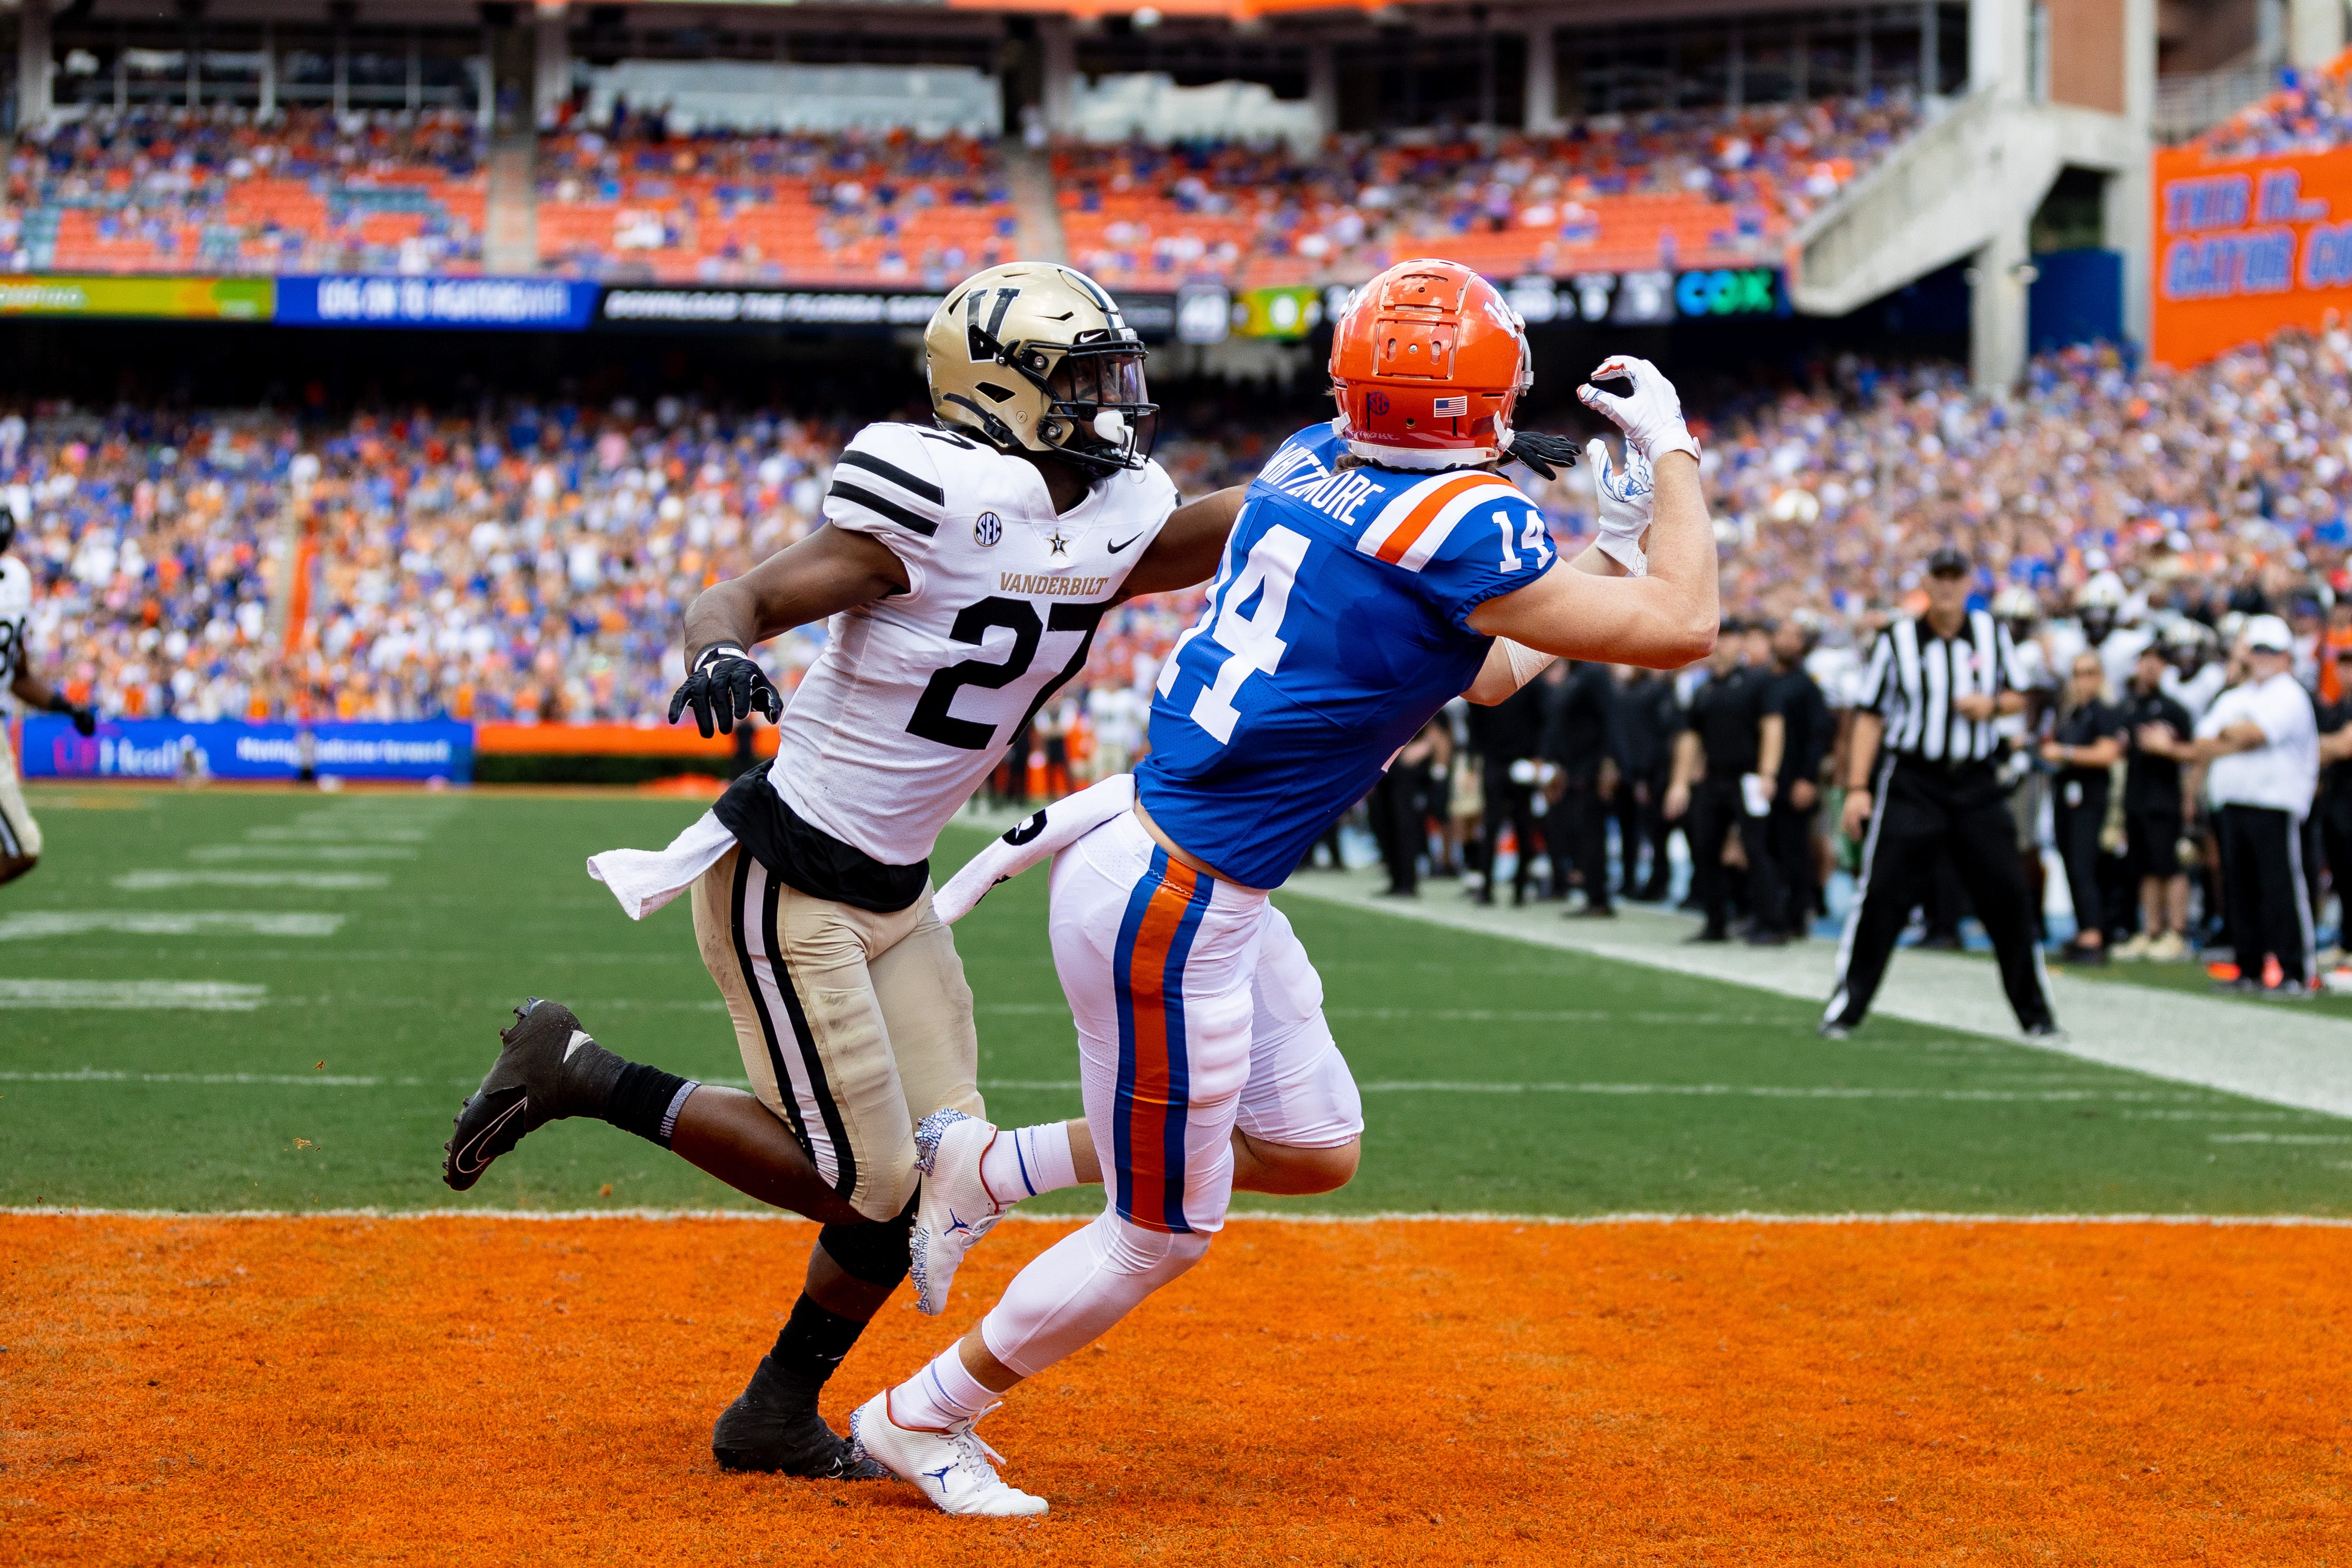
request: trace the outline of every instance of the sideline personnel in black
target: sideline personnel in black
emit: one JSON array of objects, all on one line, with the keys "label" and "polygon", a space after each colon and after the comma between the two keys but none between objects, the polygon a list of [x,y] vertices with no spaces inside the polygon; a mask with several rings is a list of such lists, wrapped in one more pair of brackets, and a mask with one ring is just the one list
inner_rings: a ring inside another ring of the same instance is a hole
[{"label": "sideline personnel in black", "polygon": [[1780,879],[1766,835],[1769,804],[1780,766],[1783,740],[1781,718],[1770,710],[1771,682],[1768,670],[1738,665],[1741,643],[1728,626],[1716,646],[1708,679],[1693,695],[1685,731],[1677,741],[1675,778],[1664,810],[1669,820],[1685,816],[1693,866],[1693,888],[1705,913],[1706,925],[1687,940],[1700,943],[1728,941],[1732,880],[1722,860],[1730,835],[1738,831],[1747,866],[1748,905],[1752,920],[1749,940],[1762,946],[1786,942]]},{"label": "sideline personnel in black", "polygon": [[1613,917],[1606,853],[1606,825],[1612,798],[1622,786],[1622,749],[1615,710],[1616,684],[1608,665],[1582,660],[1570,667],[1555,664],[1562,678],[1544,685],[1547,705],[1540,745],[1542,757],[1559,768],[1563,793],[1545,821],[1555,891],[1565,897],[1567,867],[1571,859],[1586,890],[1587,902],[1571,916]]},{"label": "sideline personnel in black", "polygon": [[2057,1033],[2016,849],[2016,835],[1992,760],[2000,744],[1992,721],[2024,708],[2020,668],[2009,637],[1988,612],[1966,608],[1972,572],[1966,556],[1948,545],[1927,561],[1927,613],[1895,621],[1879,639],[1858,693],[1848,765],[1843,829],[1864,843],[1861,874],[1838,955],[1835,984],[1819,1031],[1827,1037],[1843,1037],[1864,1017],[1909,913],[1921,900],[1940,861],[1958,873],[1995,948],[2004,989],[2025,1035],[2042,1037]]},{"label": "sideline personnel in black", "polygon": [[1813,628],[1799,616],[1790,616],[1773,629],[1771,646],[1774,672],[1769,707],[1780,715],[1783,728],[1783,753],[1767,830],[1783,889],[1785,928],[1791,938],[1802,938],[1810,932],[1820,900],[1814,823],[1822,763],[1834,741],[1834,722],[1822,690],[1803,664],[1815,641]]}]

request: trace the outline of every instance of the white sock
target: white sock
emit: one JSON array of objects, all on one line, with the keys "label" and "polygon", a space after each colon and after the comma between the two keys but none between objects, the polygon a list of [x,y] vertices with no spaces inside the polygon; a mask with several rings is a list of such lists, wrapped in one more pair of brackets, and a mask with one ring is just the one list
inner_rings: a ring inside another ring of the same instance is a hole
[{"label": "white sock", "polygon": [[951,1345],[918,1373],[890,1392],[887,1407],[892,1423],[910,1430],[942,1430],[982,1414],[999,1398],[971,1375],[961,1362],[960,1343]]},{"label": "white sock", "polygon": [[1078,1184],[1067,1121],[1001,1131],[982,1159],[980,1175],[997,1203],[1007,1207],[1031,1196]]}]

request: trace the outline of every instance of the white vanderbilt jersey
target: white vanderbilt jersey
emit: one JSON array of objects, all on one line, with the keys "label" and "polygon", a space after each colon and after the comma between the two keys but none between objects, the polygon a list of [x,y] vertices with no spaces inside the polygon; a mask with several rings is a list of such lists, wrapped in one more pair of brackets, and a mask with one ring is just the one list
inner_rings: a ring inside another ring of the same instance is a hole
[{"label": "white vanderbilt jersey", "polygon": [[29,569],[12,556],[0,555],[0,714],[7,713],[11,701],[9,689],[16,676],[27,667],[28,657],[26,644],[32,600]]},{"label": "white vanderbilt jersey", "polygon": [[769,777],[800,817],[886,865],[911,865],[929,857],[940,830],[999,761],[1022,725],[1083,668],[1101,616],[1178,504],[1174,485],[1156,462],[1097,481],[1079,506],[1057,517],[1038,468],[961,435],[897,423],[868,426],[843,451],[823,506],[828,523],[877,537],[904,563],[910,588],[832,618],[827,644],[794,694],[779,725],[779,753]]}]

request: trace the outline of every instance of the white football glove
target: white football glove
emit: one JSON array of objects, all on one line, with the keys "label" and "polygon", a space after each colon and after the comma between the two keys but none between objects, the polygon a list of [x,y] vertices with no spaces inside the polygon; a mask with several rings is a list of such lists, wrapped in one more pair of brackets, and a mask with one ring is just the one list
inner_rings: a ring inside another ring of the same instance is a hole
[{"label": "white football glove", "polygon": [[1653,467],[1629,439],[1624,469],[1612,468],[1605,442],[1596,437],[1586,446],[1586,462],[1594,479],[1599,517],[1599,547],[1633,576],[1646,575],[1646,554],[1642,542],[1651,525],[1654,496]]},{"label": "white football glove", "polygon": [[1577,389],[1580,401],[1618,426],[1632,447],[1653,464],[1669,451],[1685,451],[1696,459],[1700,449],[1685,425],[1675,387],[1653,363],[1636,356],[1618,355],[1607,359],[1591,374],[1594,380],[1622,377],[1631,381],[1633,391],[1628,397],[1601,391],[1588,382]]}]

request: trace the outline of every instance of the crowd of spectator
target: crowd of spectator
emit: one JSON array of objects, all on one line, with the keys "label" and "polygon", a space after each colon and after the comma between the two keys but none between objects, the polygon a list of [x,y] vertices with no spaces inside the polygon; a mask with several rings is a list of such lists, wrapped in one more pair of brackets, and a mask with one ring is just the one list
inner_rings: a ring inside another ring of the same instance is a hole
[{"label": "crowd of spectator", "polygon": [[540,246],[542,266],[574,275],[620,279],[751,282],[892,282],[941,289],[973,271],[1010,258],[1016,221],[995,145],[964,137],[929,139],[909,135],[708,133],[673,137],[658,117],[623,116],[603,129],[576,129],[542,139],[539,151]]},{"label": "crowd of spectator", "polygon": [[2327,152],[2352,142],[2352,52],[2348,52],[2317,71],[2286,71],[2284,85],[2199,137],[2194,144],[2210,158],[2218,161]]},{"label": "crowd of spectator", "polygon": [[[499,402],[471,409],[376,409],[331,420],[279,414],[26,409],[0,417],[0,495],[24,521],[17,548],[37,578],[34,644],[78,694],[115,714],[633,721],[656,712],[674,681],[679,616],[695,593],[803,535],[813,524],[845,424],[804,411],[724,414],[665,398],[648,405]],[[1803,609],[1838,627],[1906,600],[1927,551],[1948,540],[1973,554],[1989,595],[2011,584],[2060,605],[2098,579],[2158,606],[2221,604],[2250,591],[2276,605],[2342,589],[2352,462],[2352,334],[2284,334],[2190,372],[2131,371],[2108,350],[2078,350],[2035,360],[2022,394],[2007,402],[1971,392],[1948,364],[1882,368],[1849,357],[1780,392],[1690,390],[1732,613],[1781,617]],[[1246,425],[1210,405],[1161,444],[1160,457],[1188,495],[1247,478],[1287,430]],[[1143,686],[1197,600],[1134,605],[1105,623],[1085,685]],[[1527,479],[1564,538],[1587,531],[1591,499],[1574,470],[1552,485]],[[786,685],[814,655],[815,634],[783,638],[771,657]]]},{"label": "crowd of spectator", "polygon": [[324,110],[292,110],[263,121],[247,110],[224,108],[95,114],[18,138],[8,156],[5,201],[0,201],[0,253],[13,270],[247,274],[357,269],[408,273],[479,271],[487,221],[484,150],[471,118],[447,111],[335,115]]},{"label": "crowd of spectator", "polygon": [[1058,147],[1052,156],[1072,258],[1108,284],[1167,286],[1198,275],[1252,285],[1366,277],[1398,257],[1436,249],[1497,273],[1734,264],[1775,256],[1788,231],[1916,127],[1915,103],[1901,96],[1696,110],[1589,116],[1555,137],[1335,138],[1316,156],[1301,159],[1285,147],[1226,142]]}]

